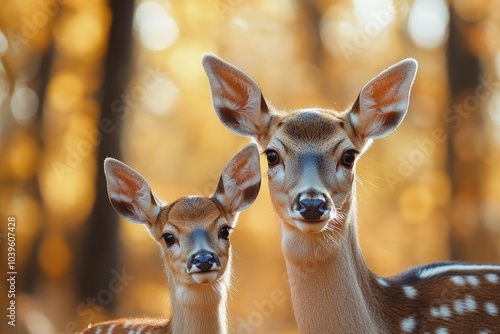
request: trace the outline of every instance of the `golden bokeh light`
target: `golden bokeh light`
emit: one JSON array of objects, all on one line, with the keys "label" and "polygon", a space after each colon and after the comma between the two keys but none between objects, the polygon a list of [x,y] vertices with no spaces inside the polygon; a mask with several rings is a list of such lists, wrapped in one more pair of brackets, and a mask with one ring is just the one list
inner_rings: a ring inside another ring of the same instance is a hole
[{"label": "golden bokeh light", "polygon": [[82,59],[88,61],[94,58],[103,52],[107,35],[108,26],[111,18],[108,9],[103,6],[91,6],[85,7],[78,11],[71,11],[64,14],[61,19],[54,32],[54,37],[61,50],[66,56]]},{"label": "golden bokeh light", "polygon": [[25,133],[20,132],[10,139],[8,147],[9,147],[6,151],[5,161],[16,178],[21,180],[25,180],[32,176],[36,171],[39,156],[38,145],[33,138]]},{"label": "golden bokeh light", "polygon": [[38,261],[44,273],[52,279],[60,279],[68,272],[72,259],[71,251],[64,237],[58,233],[51,233],[42,240],[38,255]]},{"label": "golden bokeh light", "polygon": [[84,95],[85,91],[85,83],[82,77],[77,74],[76,72],[64,71],[54,75],[49,84],[47,95],[49,103],[59,112],[68,113],[72,111],[72,109],[76,107]]},{"label": "golden bokeh light", "polygon": [[424,220],[428,218],[431,213],[433,209],[432,194],[431,190],[427,187],[423,185],[417,185],[419,186],[410,187],[406,188],[401,195],[399,203],[402,217],[406,220],[413,222],[419,222]]},{"label": "golden bokeh light", "polygon": [[40,175],[40,185],[42,193],[48,209],[56,216],[61,218],[66,217],[59,223],[69,224],[82,223],[84,218],[90,213],[95,195],[95,191],[93,182],[94,178],[95,163],[89,159],[93,156],[82,157],[77,149],[72,149],[71,146],[66,146],[69,150],[60,155],[48,156],[44,162]]},{"label": "golden bokeh light", "polygon": [[[250,141],[231,132],[221,122],[214,111],[209,84],[200,59],[206,53],[214,53],[248,73],[257,82],[267,102],[282,110],[314,106],[342,110],[350,109],[365,84],[384,69],[404,58],[413,57],[420,63],[407,114],[401,126],[387,138],[377,139],[357,164],[357,188],[360,244],[370,268],[380,275],[392,275],[415,265],[444,260],[500,262],[500,42],[499,2],[483,0],[410,0],[343,1],[145,0],[111,2],[103,0],[24,0],[5,2],[0,15],[0,153],[0,210],[3,216],[14,215],[18,221],[18,262],[21,300],[19,323],[26,322],[27,314],[38,314],[59,333],[71,322],[82,323],[132,315],[165,316],[171,311],[159,247],[143,225],[119,219],[106,195],[103,177],[103,158],[119,158],[143,175],[160,198],[170,203],[182,195],[212,195],[224,166],[232,155]],[[268,299],[272,290],[282,291],[286,296],[269,317],[253,329],[253,333],[296,333],[281,245],[281,228],[269,197],[266,157],[261,156],[263,182],[257,201],[241,215],[231,240],[235,252],[233,290],[229,304],[230,324],[236,329],[256,311],[255,303]],[[135,277],[109,305],[96,305],[94,320],[78,314],[79,306],[96,295],[83,289],[100,280],[96,291],[108,289],[106,275],[120,267]]]}]

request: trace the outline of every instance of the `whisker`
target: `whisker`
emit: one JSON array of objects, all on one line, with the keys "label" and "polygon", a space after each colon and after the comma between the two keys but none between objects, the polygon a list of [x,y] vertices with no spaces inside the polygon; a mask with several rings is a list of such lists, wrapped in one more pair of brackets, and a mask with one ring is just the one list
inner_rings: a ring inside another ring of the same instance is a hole
[{"label": "whisker", "polygon": [[369,181],[368,177],[373,178],[375,178],[379,180],[383,180],[382,179],[381,177],[373,176],[362,176],[358,174],[355,174],[355,180],[358,181],[362,182],[367,183],[371,186],[375,188],[378,188],[377,184],[370,181]]},{"label": "whisker", "polygon": [[336,246],[340,246],[339,237],[341,241],[346,241],[346,237],[340,232],[339,226],[344,223],[347,216],[348,215],[335,206],[336,214],[332,221],[328,223],[328,224],[325,230],[324,236],[325,240],[330,240],[335,243]]}]

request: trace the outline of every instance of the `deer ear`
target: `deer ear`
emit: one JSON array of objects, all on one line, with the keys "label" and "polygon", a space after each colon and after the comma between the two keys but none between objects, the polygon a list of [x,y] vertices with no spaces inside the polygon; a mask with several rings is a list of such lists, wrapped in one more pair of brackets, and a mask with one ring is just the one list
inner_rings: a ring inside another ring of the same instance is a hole
[{"label": "deer ear", "polygon": [[115,210],[123,217],[135,223],[139,223],[146,224],[149,228],[154,225],[161,210],[162,203],[153,192],[145,179],[137,172],[125,164],[115,159],[106,158],[104,164],[109,199]]},{"label": "deer ear", "polygon": [[260,159],[257,146],[251,143],[234,155],[225,167],[220,178],[216,191],[212,197],[228,214],[235,215],[239,212],[249,207],[256,199],[260,189],[261,181]]},{"label": "deer ear", "polygon": [[357,100],[349,114],[350,122],[363,141],[370,139],[380,138],[387,135],[397,128],[402,121],[407,111],[409,103],[410,92],[417,70],[417,63],[414,59],[408,58],[390,67],[379,74],[364,86]]},{"label": "deer ear", "polygon": [[232,131],[238,135],[255,137],[258,140],[267,134],[271,118],[267,105],[257,84],[253,79],[237,68],[212,54],[205,54],[202,59],[202,63],[208,77],[211,90],[213,106],[218,116],[223,124]]}]

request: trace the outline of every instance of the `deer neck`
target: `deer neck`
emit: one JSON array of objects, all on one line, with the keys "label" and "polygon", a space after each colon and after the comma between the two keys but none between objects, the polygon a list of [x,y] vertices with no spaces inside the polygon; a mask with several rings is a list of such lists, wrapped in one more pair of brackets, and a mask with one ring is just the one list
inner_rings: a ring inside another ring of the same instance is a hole
[{"label": "deer neck", "polygon": [[285,222],[282,224],[283,241],[282,245],[286,263],[294,311],[300,333],[362,333],[372,334],[377,333],[384,333],[382,326],[377,323],[378,314],[374,310],[380,309],[376,296],[377,290],[381,288],[374,274],[370,271],[365,262],[358,244],[355,207],[353,202],[347,213],[341,237],[336,236],[335,241],[320,234],[303,234]]},{"label": "deer neck", "polygon": [[184,286],[179,286],[170,290],[173,312],[171,326],[173,334],[181,333],[198,334],[227,334],[227,300],[229,281],[229,273],[226,271],[225,275],[216,282],[212,284]]}]

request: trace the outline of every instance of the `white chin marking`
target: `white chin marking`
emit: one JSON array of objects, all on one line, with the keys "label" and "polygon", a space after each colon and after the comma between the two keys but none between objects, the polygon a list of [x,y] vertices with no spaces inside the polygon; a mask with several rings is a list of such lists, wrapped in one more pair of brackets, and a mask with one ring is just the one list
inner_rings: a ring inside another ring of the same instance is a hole
[{"label": "white chin marking", "polygon": [[216,280],[218,275],[218,271],[214,270],[210,270],[212,271],[204,272],[195,272],[191,274],[191,276],[196,283],[200,284],[204,284],[211,283]]},{"label": "white chin marking", "polygon": [[293,225],[299,229],[302,233],[317,233],[321,232],[326,228],[328,221],[326,220],[315,222],[307,222],[294,220]]}]

